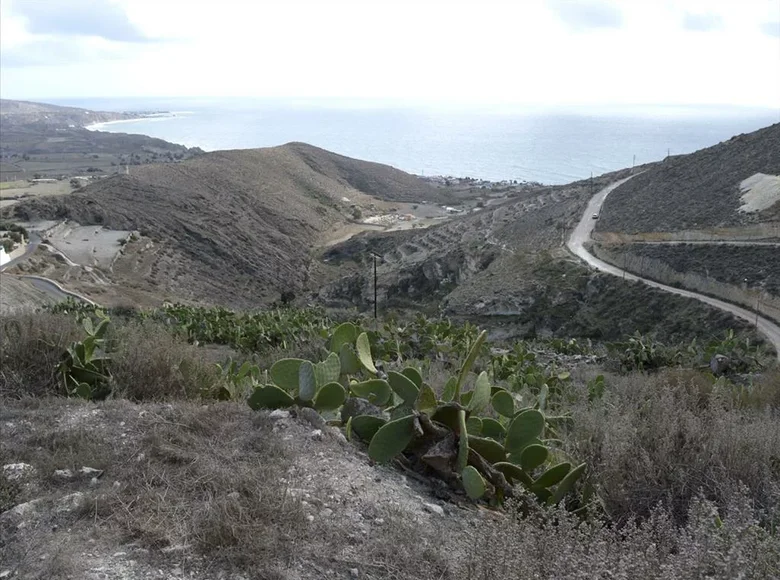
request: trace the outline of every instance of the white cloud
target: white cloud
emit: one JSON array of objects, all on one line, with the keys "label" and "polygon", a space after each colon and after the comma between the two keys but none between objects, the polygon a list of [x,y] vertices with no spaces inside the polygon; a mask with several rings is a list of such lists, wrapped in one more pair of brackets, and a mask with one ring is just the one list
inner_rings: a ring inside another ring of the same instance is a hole
[{"label": "white cloud", "polygon": [[702,13],[694,13],[686,12],[684,17],[683,24],[684,28],[693,31],[706,32],[723,29],[723,19],[717,14],[712,12]]},{"label": "white cloud", "polygon": [[[780,40],[760,31],[763,23],[777,21],[773,0],[742,0],[737,7],[729,0],[632,1],[588,2],[593,11],[572,11],[571,4],[541,0],[518,2],[495,0],[404,0],[266,1],[222,0],[218,1],[125,0],[122,4],[126,18],[144,38],[174,38],[178,41],[154,44],[118,42],[35,32],[3,2],[0,6],[0,57],[39,43],[70,39],[80,47],[74,55],[61,52],[58,66],[2,66],[0,73],[3,96],[32,98],[88,96],[234,96],[382,98],[404,101],[504,105],[595,103],[780,105],[780,76],[769,71],[780,70]],[[704,35],[681,27],[686,14],[717,14],[723,26]]]}]

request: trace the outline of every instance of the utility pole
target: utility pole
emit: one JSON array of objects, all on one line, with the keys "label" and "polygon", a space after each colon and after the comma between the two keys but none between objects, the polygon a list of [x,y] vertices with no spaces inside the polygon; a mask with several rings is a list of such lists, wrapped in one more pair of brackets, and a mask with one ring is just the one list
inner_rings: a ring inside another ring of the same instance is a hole
[{"label": "utility pole", "polygon": [[377,258],[382,258],[375,253],[371,251],[371,255],[373,259],[373,294],[374,304],[373,302],[374,310],[374,319],[377,320],[378,316],[377,286]]},{"label": "utility pole", "polygon": [[632,166],[632,173],[633,173],[635,166],[636,159],[636,155],[634,153],[633,157]]}]

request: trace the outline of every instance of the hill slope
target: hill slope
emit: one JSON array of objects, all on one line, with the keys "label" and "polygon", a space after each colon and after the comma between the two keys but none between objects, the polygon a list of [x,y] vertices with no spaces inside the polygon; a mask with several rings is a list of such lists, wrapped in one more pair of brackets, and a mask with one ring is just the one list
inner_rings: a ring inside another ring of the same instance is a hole
[{"label": "hill slope", "polygon": [[136,118],[142,116],[136,113],[120,112],[103,112],[74,107],[68,107],[42,103],[4,99],[0,99],[0,119],[4,125],[15,125],[33,123],[40,123],[50,125],[74,125],[78,127],[82,127],[93,123]]},{"label": "hill slope", "polygon": [[683,230],[742,225],[758,221],[777,220],[778,204],[759,213],[744,213],[738,211],[742,204],[740,186],[742,181],[758,173],[780,176],[780,123],[748,134],[736,136],[720,144],[690,154],[670,158],[652,167],[612,192],[605,202],[596,231],[632,233],[645,232],[670,232]]},{"label": "hill slope", "polygon": [[16,216],[21,219],[70,219],[84,225],[100,224],[116,230],[137,230],[154,241],[156,258],[142,268],[131,244],[114,265],[114,272],[129,281],[143,276],[147,287],[172,297],[207,303],[246,306],[278,298],[281,290],[301,291],[309,285],[311,251],[335,225],[347,221],[352,203],[377,201],[369,193],[391,201],[402,199],[440,201],[443,193],[412,176],[386,166],[349,159],[299,143],[266,149],[223,151],[203,155],[183,163],[145,166],[132,170],[130,175],[120,175],[97,182],[78,192],[64,197],[33,200],[15,206]]}]

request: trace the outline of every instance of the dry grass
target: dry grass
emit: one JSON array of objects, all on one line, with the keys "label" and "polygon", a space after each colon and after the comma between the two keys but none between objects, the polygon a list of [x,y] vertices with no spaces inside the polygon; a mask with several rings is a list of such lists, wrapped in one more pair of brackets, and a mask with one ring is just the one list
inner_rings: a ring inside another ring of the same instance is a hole
[{"label": "dry grass", "polygon": [[744,494],[736,493],[719,516],[714,504],[700,498],[691,503],[686,526],[677,527],[668,511],[660,507],[654,508],[648,519],[641,523],[631,522],[620,528],[608,527],[596,521],[584,522],[564,511],[539,511],[526,518],[508,517],[499,524],[491,523],[477,529],[475,557],[467,566],[465,577],[471,580],[491,580],[495,578],[534,578],[542,580],[611,578],[629,580],[698,580],[702,578],[713,580],[760,580],[777,577],[780,572],[780,539],[759,527],[751,503]]},{"label": "dry grass", "polygon": [[[693,500],[700,493],[720,506],[741,487],[746,486],[747,493],[758,509],[773,510],[772,518],[777,522],[780,515],[780,409],[757,405],[755,399],[744,405],[733,389],[717,388],[693,371],[666,371],[654,376],[635,375],[607,377],[607,389],[603,399],[591,405],[585,399],[573,407],[574,429],[567,441],[570,452],[590,466],[592,480],[598,485],[612,521],[622,522],[634,517],[646,517],[659,503],[668,507],[678,523],[684,521]],[[767,387],[757,394],[764,398]]]},{"label": "dry grass", "polygon": [[62,354],[72,341],[82,337],[82,333],[73,318],[67,316],[42,313],[24,313],[2,317],[0,331],[1,362],[0,367],[0,396],[5,397],[36,396],[36,397],[62,393],[62,388],[54,372]]},{"label": "dry grass", "polygon": [[199,348],[186,342],[185,338],[174,336],[162,326],[149,322],[142,323],[130,322],[117,329],[115,334],[116,346],[113,350],[111,369],[114,385],[113,396],[135,400],[166,400],[194,398],[207,391],[219,380],[214,364],[207,363]]},{"label": "dry grass", "polygon": [[169,548],[175,546],[189,546],[217,561],[241,568],[270,569],[269,563],[285,562],[293,556],[294,542],[307,527],[300,504],[290,496],[283,481],[290,453],[277,437],[271,435],[271,424],[263,415],[253,413],[243,406],[227,404],[204,409],[198,406],[179,404],[163,416],[146,421],[146,432],[141,441],[143,452],[134,458],[133,465],[117,478],[122,484],[95,503],[93,516],[128,538],[151,548]]}]

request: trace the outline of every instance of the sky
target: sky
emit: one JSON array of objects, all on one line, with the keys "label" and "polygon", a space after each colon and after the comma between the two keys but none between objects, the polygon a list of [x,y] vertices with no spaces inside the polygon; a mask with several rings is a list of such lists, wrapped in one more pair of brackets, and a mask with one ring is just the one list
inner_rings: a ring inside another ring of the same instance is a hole
[{"label": "sky", "polygon": [[603,105],[729,105],[780,109],[780,0],[217,0],[0,0],[0,93],[2,97],[34,100],[109,97],[239,97],[371,99],[495,106]]}]

